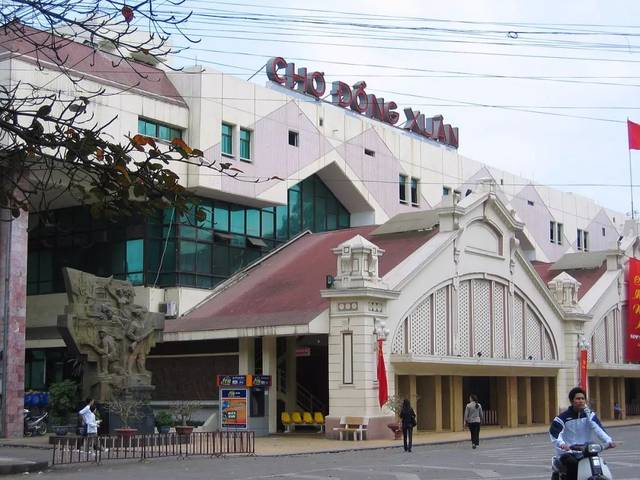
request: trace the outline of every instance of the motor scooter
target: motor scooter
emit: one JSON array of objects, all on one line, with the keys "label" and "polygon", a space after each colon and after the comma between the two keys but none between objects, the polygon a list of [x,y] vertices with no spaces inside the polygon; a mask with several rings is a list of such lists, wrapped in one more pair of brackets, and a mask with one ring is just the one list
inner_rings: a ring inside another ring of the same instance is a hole
[{"label": "motor scooter", "polygon": [[[572,453],[578,460],[577,480],[613,480],[612,475],[605,461],[599,454],[609,446],[596,443],[587,443],[585,444],[579,444],[571,445],[568,453]],[[569,480],[565,469],[558,456],[554,456],[552,460],[552,480]]]},{"label": "motor scooter", "polygon": [[24,436],[44,435],[47,430],[47,424],[48,412],[44,412],[39,415],[32,415],[28,409],[24,409]]}]

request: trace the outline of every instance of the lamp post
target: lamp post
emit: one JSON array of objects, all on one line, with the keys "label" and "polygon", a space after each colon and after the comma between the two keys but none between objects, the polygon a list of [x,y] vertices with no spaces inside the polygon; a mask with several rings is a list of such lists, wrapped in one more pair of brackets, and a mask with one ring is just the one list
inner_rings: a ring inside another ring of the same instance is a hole
[{"label": "lamp post", "polygon": [[583,335],[578,343],[579,353],[579,385],[586,393],[587,389],[588,362],[588,350],[590,346],[585,337]]}]

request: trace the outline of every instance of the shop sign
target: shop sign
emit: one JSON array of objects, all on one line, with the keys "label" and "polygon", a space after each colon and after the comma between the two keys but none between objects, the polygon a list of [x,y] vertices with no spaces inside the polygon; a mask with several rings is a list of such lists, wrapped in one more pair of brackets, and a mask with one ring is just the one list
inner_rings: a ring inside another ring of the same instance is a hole
[{"label": "shop sign", "polygon": [[[384,98],[366,92],[367,83],[363,81],[357,82],[351,86],[341,81],[333,81],[331,89],[331,103],[342,108],[348,108],[360,114],[389,124],[394,126],[400,119],[400,114],[396,111],[398,107],[395,101],[385,102]],[[289,63],[281,57],[273,57],[266,63],[266,72],[269,80],[295,91],[313,96],[317,99],[321,99],[325,93],[327,84],[323,72],[314,71],[309,73],[306,68],[296,68],[294,63]],[[411,108],[403,108],[406,119],[401,128],[458,149],[459,141],[458,128],[444,123],[442,115],[427,117],[419,111],[415,111]]]},{"label": "shop sign", "polygon": [[247,385],[247,375],[217,375],[217,386],[243,386]]},{"label": "shop sign", "polygon": [[251,385],[254,387],[267,387],[271,386],[271,375],[252,375],[252,380]]},{"label": "shop sign", "polygon": [[640,260],[630,257],[628,265],[628,275],[627,280],[628,286],[627,311],[627,323],[625,333],[625,353],[624,357],[626,362],[640,362]]},{"label": "shop sign", "polygon": [[224,388],[220,390],[221,429],[226,430],[243,430],[248,428],[248,389],[242,388],[228,389]]}]

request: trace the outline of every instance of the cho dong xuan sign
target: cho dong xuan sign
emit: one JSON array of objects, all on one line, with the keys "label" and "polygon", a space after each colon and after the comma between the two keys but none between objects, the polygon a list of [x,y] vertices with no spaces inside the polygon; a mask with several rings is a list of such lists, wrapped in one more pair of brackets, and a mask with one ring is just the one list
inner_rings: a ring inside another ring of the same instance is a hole
[{"label": "cho dong xuan sign", "polygon": [[[384,98],[366,92],[367,84],[363,81],[357,82],[351,86],[341,81],[333,81],[331,91],[331,103],[342,108],[348,108],[360,114],[395,126],[400,121],[400,114],[396,111],[398,107],[395,101],[385,102]],[[314,71],[309,73],[306,68],[296,68],[294,63],[289,63],[281,57],[272,57],[266,65],[266,73],[270,80],[292,90],[310,95],[318,99],[324,96],[326,89],[326,83],[323,72]],[[444,123],[442,115],[429,117],[411,108],[404,108],[405,119],[402,128],[457,149],[459,142],[458,128]]]}]

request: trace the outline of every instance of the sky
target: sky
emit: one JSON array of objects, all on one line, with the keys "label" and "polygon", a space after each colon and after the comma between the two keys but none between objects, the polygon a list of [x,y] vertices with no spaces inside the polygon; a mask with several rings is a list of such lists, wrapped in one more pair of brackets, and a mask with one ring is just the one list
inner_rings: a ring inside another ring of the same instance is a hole
[{"label": "sky", "polygon": [[[556,188],[588,196],[603,206],[625,213],[630,212],[629,158],[634,169],[635,207],[640,210],[640,151],[628,153],[626,118],[640,122],[640,20],[640,2],[615,0],[599,1],[450,0],[445,2],[403,0],[294,2],[290,0],[207,1],[187,0],[174,12],[193,11],[193,17],[184,25],[187,35],[201,40],[175,57],[175,65],[200,64],[263,85],[267,82],[263,66],[271,56],[280,56],[300,67],[324,72],[328,84],[338,79],[351,84],[365,79],[368,92],[398,102],[399,110],[409,106],[429,116],[443,114],[445,121],[459,128],[461,155]],[[174,45],[188,45],[185,39],[173,36]]]}]

